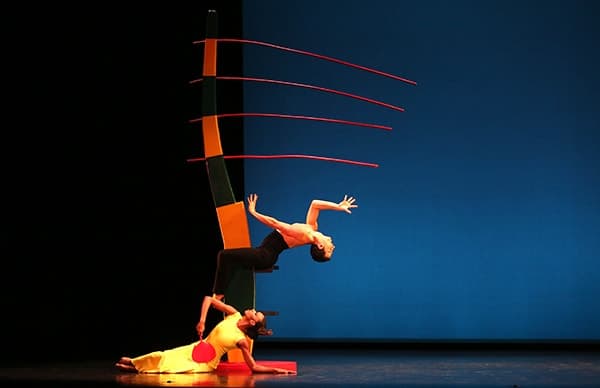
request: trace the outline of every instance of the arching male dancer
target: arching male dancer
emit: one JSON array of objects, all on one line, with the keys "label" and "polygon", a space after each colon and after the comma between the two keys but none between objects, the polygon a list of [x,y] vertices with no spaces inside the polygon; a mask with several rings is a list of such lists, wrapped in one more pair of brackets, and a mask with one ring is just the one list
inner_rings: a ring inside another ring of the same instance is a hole
[{"label": "arching male dancer", "polygon": [[262,223],[274,229],[271,233],[266,236],[258,247],[224,249],[218,252],[216,271],[213,288],[214,297],[221,300],[237,268],[253,268],[257,270],[271,268],[277,261],[280,253],[284,250],[306,245],[311,245],[310,251],[313,259],[318,262],[325,262],[330,260],[335,247],[331,237],[325,235],[318,231],[318,218],[320,210],[328,210],[343,211],[351,214],[351,209],[359,206],[355,204],[355,198],[346,196],[338,203],[318,199],[312,200],[306,216],[305,223],[294,223],[290,224],[260,213],[256,210],[257,194],[251,194],[247,199],[249,213]]}]

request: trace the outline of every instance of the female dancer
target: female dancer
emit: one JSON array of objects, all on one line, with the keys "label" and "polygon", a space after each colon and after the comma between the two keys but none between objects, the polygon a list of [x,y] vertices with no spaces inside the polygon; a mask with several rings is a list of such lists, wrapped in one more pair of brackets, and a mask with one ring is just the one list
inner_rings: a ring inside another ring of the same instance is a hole
[{"label": "female dancer", "polygon": [[[200,340],[187,345],[163,351],[156,351],[133,358],[123,357],[116,363],[116,367],[124,371],[143,373],[199,373],[215,371],[223,355],[232,349],[240,348],[246,363],[253,373],[274,373],[295,374],[295,371],[265,366],[257,364],[250,351],[250,345],[247,336],[253,340],[260,335],[272,335],[272,331],[266,328],[266,320],[263,313],[253,310],[245,310],[242,314],[233,307],[224,303],[214,297],[206,296],[203,301],[200,319],[196,327]],[[225,316],[223,320],[216,325],[204,341],[211,345],[215,351],[215,355],[211,360],[204,362],[198,362],[194,360],[192,355],[194,348],[202,339],[207,313],[211,306],[223,312]]]}]

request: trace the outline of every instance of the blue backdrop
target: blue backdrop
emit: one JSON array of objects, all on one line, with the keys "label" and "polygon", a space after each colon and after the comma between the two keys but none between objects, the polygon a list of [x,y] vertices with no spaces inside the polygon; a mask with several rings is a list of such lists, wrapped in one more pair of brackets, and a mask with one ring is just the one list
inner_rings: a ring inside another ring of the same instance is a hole
[{"label": "blue backdrop", "polygon": [[[245,161],[245,191],[259,193],[258,211],[291,222],[303,220],[311,198],[340,201],[345,193],[356,196],[359,207],[351,215],[327,211],[320,216],[320,229],[333,237],[336,248],[332,262],[321,264],[312,261],[307,247],[283,252],[278,272],[257,275],[257,308],[281,312],[268,320],[276,335],[272,339],[371,340],[600,340],[600,311],[597,300],[600,293],[600,121],[597,114],[600,94],[598,2],[588,1],[313,1],[244,1],[244,38],[317,53],[415,80],[416,86],[315,58],[253,45],[244,45],[244,75],[309,84],[360,95],[406,108],[404,113],[344,96],[295,87],[249,82],[244,83],[244,111],[330,117],[392,126],[392,131],[310,121],[273,118],[246,118],[244,122],[245,154],[310,154],[378,163],[378,168],[297,159]],[[250,217],[251,239],[257,245],[269,229]]]}]

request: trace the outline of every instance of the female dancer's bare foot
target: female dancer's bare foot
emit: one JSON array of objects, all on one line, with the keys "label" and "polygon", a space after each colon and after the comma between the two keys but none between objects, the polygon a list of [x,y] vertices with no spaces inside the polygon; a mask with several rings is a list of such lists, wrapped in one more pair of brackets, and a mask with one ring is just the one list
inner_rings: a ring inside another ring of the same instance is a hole
[{"label": "female dancer's bare foot", "polygon": [[137,369],[132,365],[125,364],[118,362],[120,363],[116,363],[115,366],[122,371],[131,372],[137,372]]},{"label": "female dancer's bare foot", "polygon": [[137,370],[134,365],[131,358],[127,357],[121,357],[120,359],[115,365],[117,368],[123,371],[133,372],[137,372]]},{"label": "female dancer's bare foot", "polygon": [[118,363],[129,365],[133,366],[132,359],[128,357],[121,357]]}]

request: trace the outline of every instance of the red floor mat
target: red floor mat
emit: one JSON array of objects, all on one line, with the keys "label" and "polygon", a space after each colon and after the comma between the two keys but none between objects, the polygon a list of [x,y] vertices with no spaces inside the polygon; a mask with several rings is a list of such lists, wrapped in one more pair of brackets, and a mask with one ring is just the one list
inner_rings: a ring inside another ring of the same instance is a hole
[{"label": "red floor mat", "polygon": [[[223,375],[230,374],[252,374],[249,368],[245,362],[227,362],[221,361],[218,366],[216,372]],[[266,366],[271,367],[279,368],[296,371],[297,373],[297,365],[296,361],[266,361],[256,360],[257,364]]]}]

